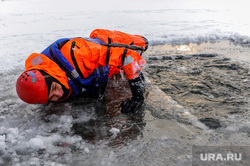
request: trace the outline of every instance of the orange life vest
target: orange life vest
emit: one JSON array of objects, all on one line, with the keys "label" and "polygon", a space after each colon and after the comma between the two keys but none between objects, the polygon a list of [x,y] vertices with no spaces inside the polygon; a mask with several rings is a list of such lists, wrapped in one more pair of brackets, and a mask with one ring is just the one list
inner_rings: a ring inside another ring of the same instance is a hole
[{"label": "orange life vest", "polygon": [[[101,79],[100,71],[96,72],[96,69],[109,65],[109,76],[119,71],[118,67],[126,72],[127,79],[132,79],[139,76],[139,72],[145,63],[145,62],[137,51],[141,49],[141,53],[146,50],[148,45],[146,38],[138,35],[132,35],[117,31],[113,31],[98,29],[92,32],[90,36],[92,38],[75,38],[69,39],[67,38],[58,40],[43,51],[42,54],[32,54],[26,61],[26,70],[37,69],[43,70],[55,78],[68,88],[71,87],[76,94],[82,93],[78,86],[86,84],[86,85],[91,83],[95,77],[91,77],[95,72]],[[36,61],[36,59],[42,59],[43,63],[31,63]],[[93,42],[95,38],[102,41],[101,44],[97,42]],[[75,84],[79,84],[75,86],[79,89],[74,88]]]},{"label": "orange life vest", "polygon": [[[86,78],[91,75],[94,69],[100,66],[106,66],[107,46],[105,46],[94,43],[87,41],[82,38],[74,38],[66,43],[60,50],[61,52],[69,63],[76,69],[76,65],[74,64],[72,60],[71,54],[72,43],[75,42],[74,53],[75,58],[81,74],[83,77],[80,78]],[[128,79],[132,79],[138,76],[136,72],[141,69],[145,62],[140,55],[140,54],[133,50],[129,49],[128,48],[124,61],[125,59],[126,65],[122,64],[122,57],[124,53],[125,49],[126,48],[120,47],[111,47],[110,50],[110,55],[108,65],[111,67],[119,67],[123,69],[126,74],[127,78]],[[113,75],[112,70],[110,70],[109,75]],[[127,60],[126,62],[126,58],[130,58]]]}]

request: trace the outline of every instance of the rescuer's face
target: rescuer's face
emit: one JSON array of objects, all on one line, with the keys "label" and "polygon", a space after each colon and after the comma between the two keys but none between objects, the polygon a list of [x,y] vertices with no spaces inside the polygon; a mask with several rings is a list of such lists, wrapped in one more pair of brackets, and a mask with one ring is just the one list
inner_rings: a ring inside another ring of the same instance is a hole
[{"label": "rescuer's face", "polygon": [[63,96],[64,92],[62,87],[59,83],[53,82],[51,85],[51,87],[49,93],[49,101],[52,101],[53,102],[57,101]]}]

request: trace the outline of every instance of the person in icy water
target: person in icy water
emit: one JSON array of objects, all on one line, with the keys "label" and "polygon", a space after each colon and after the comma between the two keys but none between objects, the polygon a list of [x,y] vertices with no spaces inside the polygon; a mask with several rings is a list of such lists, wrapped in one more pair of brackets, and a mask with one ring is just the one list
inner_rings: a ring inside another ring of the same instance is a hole
[{"label": "person in icy water", "polygon": [[91,33],[89,38],[64,38],[56,41],[40,53],[34,53],[29,56],[25,63],[26,70],[18,77],[16,84],[16,90],[19,97],[25,102],[32,104],[38,103],[43,104],[50,102],[59,102],[67,100],[73,97],[82,96],[90,96],[94,98],[97,98],[103,95],[108,81],[109,76],[120,73],[120,70],[123,70],[129,82],[133,98],[123,101],[121,105],[122,108],[121,112],[124,113],[135,112],[144,102],[145,79],[141,70],[145,62],[140,55],[148,48],[148,42],[145,37],[138,35],[133,35],[117,31],[113,31],[101,29],[96,29]]}]

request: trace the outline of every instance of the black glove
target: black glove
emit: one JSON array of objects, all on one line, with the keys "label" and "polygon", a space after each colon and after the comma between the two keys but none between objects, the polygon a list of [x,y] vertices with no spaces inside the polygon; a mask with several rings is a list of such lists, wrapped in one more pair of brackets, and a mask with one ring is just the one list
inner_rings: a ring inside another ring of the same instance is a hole
[{"label": "black glove", "polygon": [[129,80],[129,84],[131,89],[132,94],[132,98],[130,99],[128,99],[122,102],[121,106],[122,108],[121,112],[124,113],[128,113],[132,112],[135,113],[140,106],[144,103],[144,95],[143,95],[145,88],[145,80],[142,74],[143,73],[140,73],[140,77],[134,78],[136,79]]}]

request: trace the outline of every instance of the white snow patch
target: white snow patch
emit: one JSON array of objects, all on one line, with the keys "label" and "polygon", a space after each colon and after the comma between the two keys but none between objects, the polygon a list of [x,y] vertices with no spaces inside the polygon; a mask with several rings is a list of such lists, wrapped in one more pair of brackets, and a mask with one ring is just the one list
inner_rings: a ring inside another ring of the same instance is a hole
[{"label": "white snow patch", "polygon": [[84,150],[87,154],[88,153],[91,151],[86,147],[85,146]]},{"label": "white snow patch", "polygon": [[0,135],[0,150],[3,149],[7,148],[6,147],[5,139],[6,139],[5,135]]},{"label": "white snow patch", "polygon": [[112,128],[108,131],[114,134],[113,135],[112,137],[116,137],[119,132],[120,134],[120,130],[116,128]]},{"label": "white snow patch", "polygon": [[46,147],[43,140],[40,138],[34,138],[30,139],[29,143],[33,146],[34,146],[38,147],[42,149]]}]

